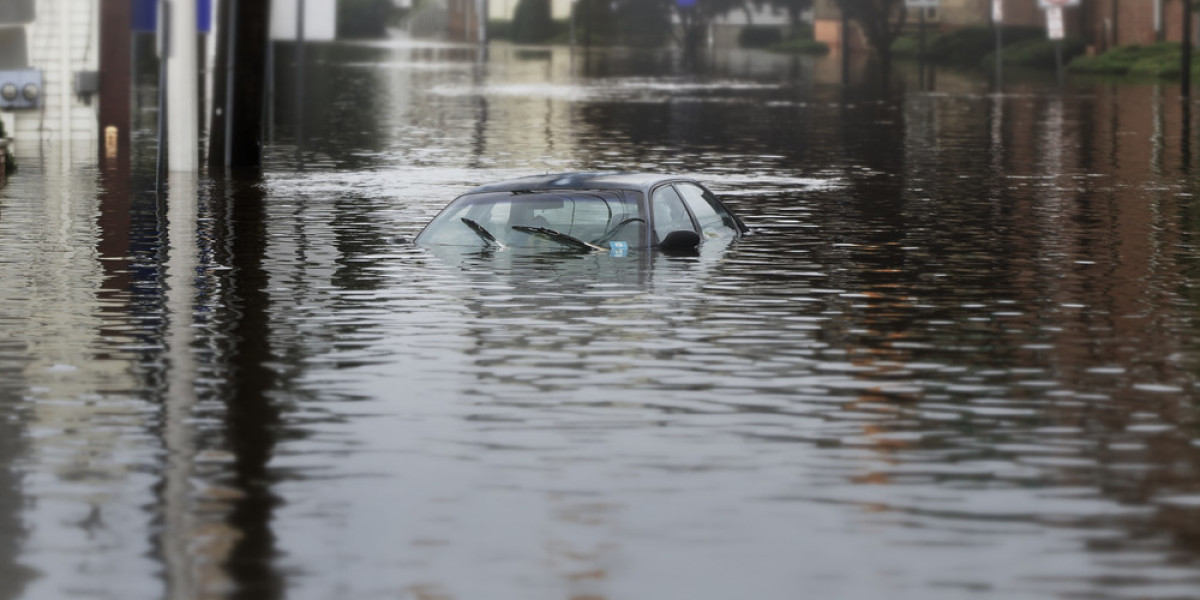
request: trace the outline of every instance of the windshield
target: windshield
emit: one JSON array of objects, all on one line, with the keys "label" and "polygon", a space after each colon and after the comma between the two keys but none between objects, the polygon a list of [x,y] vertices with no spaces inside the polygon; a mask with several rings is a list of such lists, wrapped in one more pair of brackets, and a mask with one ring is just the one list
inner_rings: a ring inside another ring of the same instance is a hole
[{"label": "windshield", "polygon": [[645,220],[639,209],[641,194],[633,191],[557,191],[553,192],[519,193],[502,192],[467,195],[455,200],[435,218],[416,239],[418,244],[433,245],[522,247],[570,245],[570,238],[605,248],[611,242],[624,242],[631,247],[642,245]]}]

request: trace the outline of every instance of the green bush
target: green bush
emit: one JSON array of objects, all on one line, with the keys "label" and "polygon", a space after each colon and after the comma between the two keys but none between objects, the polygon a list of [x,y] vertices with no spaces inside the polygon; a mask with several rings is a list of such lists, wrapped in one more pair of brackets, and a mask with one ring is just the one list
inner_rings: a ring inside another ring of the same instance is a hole
[{"label": "green bush", "polygon": [[815,27],[812,23],[804,22],[802,21],[791,28],[791,30],[788,37],[792,39],[815,39]]},{"label": "green bush", "polygon": [[[601,46],[618,45],[645,48],[662,46],[667,40],[671,30],[670,6],[655,2],[635,1],[615,5],[609,0],[579,0],[574,6],[576,43],[583,45]],[[556,23],[556,35],[550,41],[554,43],[568,43],[570,39],[570,21]]]},{"label": "green bush", "polygon": [[[1029,39],[1005,46],[1003,50],[1003,64],[1007,66],[1047,68],[1056,68],[1056,41],[1041,38],[1039,39]],[[1067,65],[1072,59],[1083,54],[1086,50],[1086,43],[1080,38],[1069,38],[1060,41],[1063,65]],[[989,66],[995,64],[995,52],[984,57],[983,64]]]},{"label": "green bush", "polygon": [[990,27],[967,27],[936,36],[932,43],[927,45],[927,50],[943,62],[966,64],[974,63],[980,57],[995,49],[995,31]]},{"label": "green bush", "polygon": [[488,38],[494,40],[512,40],[512,21],[488,20]]},{"label": "green bush", "polygon": [[779,27],[750,25],[743,28],[740,32],[738,38],[738,42],[741,47],[748,48],[765,48],[783,43],[783,35]]},{"label": "green bush", "polygon": [[[995,52],[996,34],[994,28],[987,26],[973,26],[942,33],[926,32],[925,49],[924,58],[932,62],[947,64],[969,65],[976,64],[986,56]],[[1007,26],[1001,30],[1001,40],[1005,47],[1017,43],[1044,38],[1045,32],[1042,28]],[[893,55],[899,57],[920,58],[920,34],[911,32],[896,39],[892,46]]]},{"label": "green bush", "polygon": [[395,7],[390,0],[339,0],[337,4],[336,24],[337,38],[379,38],[386,37],[386,26],[395,18]]},{"label": "green bush", "polygon": [[[573,6],[576,39],[580,44],[599,45],[611,45],[615,43],[617,32],[616,16],[610,3],[605,0],[577,0]],[[568,35],[570,24],[567,23]]]},{"label": "green bush", "polygon": [[830,49],[829,45],[823,42],[805,38],[795,38],[771,46],[769,49],[775,52],[801,54],[812,54],[821,55],[829,53]]},{"label": "green bush", "polygon": [[512,23],[511,36],[513,43],[542,43],[553,37],[556,32],[551,16],[550,0],[520,0],[517,5]]},{"label": "green bush", "polygon": [[657,47],[665,44],[672,29],[670,7],[657,2],[636,1],[619,3],[615,17],[620,25],[618,29],[618,38],[622,44],[638,47]]}]

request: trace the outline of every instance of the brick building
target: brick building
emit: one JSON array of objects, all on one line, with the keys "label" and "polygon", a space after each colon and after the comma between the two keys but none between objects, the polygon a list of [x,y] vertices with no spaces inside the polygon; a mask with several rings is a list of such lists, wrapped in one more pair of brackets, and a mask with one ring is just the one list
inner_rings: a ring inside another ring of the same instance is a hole
[{"label": "brick building", "polygon": [[[1079,5],[1067,8],[1065,18],[1068,35],[1082,37],[1088,45],[1099,52],[1116,45],[1144,44],[1162,40],[1179,40],[1182,34],[1183,3],[1172,0],[1082,0]],[[926,20],[930,30],[946,31],[969,26],[991,25],[992,21],[992,0],[942,0],[937,9],[927,9]],[[814,28],[817,39],[826,42],[833,48],[840,48],[843,32],[841,12],[834,0],[814,0]],[[1002,0],[1004,25],[1045,27],[1044,12],[1037,0]],[[846,33],[851,51],[860,51],[866,48],[865,40],[854,23],[850,23]],[[918,20],[917,9],[909,9],[907,23],[913,27]],[[1194,27],[1192,31],[1200,31],[1200,27]]]}]

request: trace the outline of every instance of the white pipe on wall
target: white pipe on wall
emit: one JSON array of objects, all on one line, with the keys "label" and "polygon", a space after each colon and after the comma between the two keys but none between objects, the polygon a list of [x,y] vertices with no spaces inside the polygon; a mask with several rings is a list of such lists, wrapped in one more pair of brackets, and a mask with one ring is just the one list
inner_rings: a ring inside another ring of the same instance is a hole
[{"label": "white pipe on wall", "polygon": [[198,69],[196,35],[196,5],[194,0],[169,0],[171,4],[168,67],[167,113],[168,121],[168,169],[172,171],[193,172],[198,169]]}]

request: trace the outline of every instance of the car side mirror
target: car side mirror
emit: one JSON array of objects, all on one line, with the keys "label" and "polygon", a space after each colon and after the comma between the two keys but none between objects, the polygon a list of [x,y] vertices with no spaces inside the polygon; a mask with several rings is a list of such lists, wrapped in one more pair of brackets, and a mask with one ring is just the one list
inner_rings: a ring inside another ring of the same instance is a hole
[{"label": "car side mirror", "polygon": [[662,240],[659,245],[659,249],[667,251],[680,251],[693,250],[700,244],[701,238],[697,232],[690,230],[676,230],[668,233]]}]

